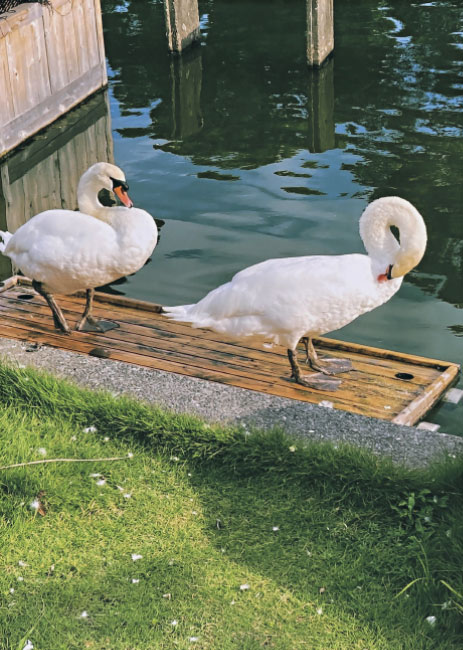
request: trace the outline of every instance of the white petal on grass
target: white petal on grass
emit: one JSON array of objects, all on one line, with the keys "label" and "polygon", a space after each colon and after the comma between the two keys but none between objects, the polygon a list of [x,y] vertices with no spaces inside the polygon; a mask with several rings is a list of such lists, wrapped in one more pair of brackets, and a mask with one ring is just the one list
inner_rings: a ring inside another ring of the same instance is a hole
[{"label": "white petal on grass", "polygon": [[106,442],[110,440],[109,436],[105,436],[103,439],[104,442]]},{"label": "white petal on grass", "polygon": [[276,532],[279,531],[279,526],[273,526],[272,529],[272,531]]},{"label": "white petal on grass", "polygon": [[17,579],[18,582],[20,582],[24,581],[24,578],[22,576],[18,576]]},{"label": "white petal on grass", "polygon": [[27,563],[21,560],[20,561],[19,559],[18,564],[20,567],[24,567],[27,566]]},{"label": "white petal on grass", "polygon": [[14,588],[10,588],[9,591],[12,595],[13,594],[15,593],[15,589]]},{"label": "white petal on grass", "polygon": [[138,560],[143,558],[144,557],[140,554],[133,553],[132,552],[131,557],[134,562]]},{"label": "white petal on grass", "polygon": [[39,500],[35,499],[29,505],[30,508],[34,510],[38,510],[40,506],[40,504]]},{"label": "white petal on grass", "polygon": [[249,584],[243,584],[241,585],[240,586],[240,590],[243,591],[249,590],[250,588]]},{"label": "white petal on grass", "polygon": [[118,485],[116,485],[116,487],[119,491],[123,492],[124,490],[124,488]]},{"label": "white petal on grass", "polygon": [[85,619],[88,618],[88,614],[86,610],[85,610],[80,614],[79,618]]},{"label": "white petal on grass", "polygon": [[22,650],[33,650],[34,648],[34,646],[30,640],[28,639]]},{"label": "white petal on grass", "polygon": [[434,626],[436,622],[436,616],[431,615],[431,616],[426,617],[426,619],[425,619],[429,625]]},{"label": "white petal on grass", "polygon": [[316,612],[318,615],[322,615],[323,613],[323,609],[320,607],[318,607],[316,611]]},{"label": "white petal on grass", "polygon": [[296,450],[296,446],[292,445],[289,447],[289,451],[291,452],[295,452]]},{"label": "white petal on grass", "polygon": [[47,452],[45,448],[41,447],[37,449],[37,453],[38,453],[43,456],[46,456],[47,454]]},{"label": "white petal on grass", "polygon": [[132,452],[128,452],[127,457],[129,458],[133,458],[134,454]]},{"label": "white petal on grass", "polygon": [[96,484],[98,486],[102,486],[106,484],[106,480],[102,478],[98,480],[97,479]]},{"label": "white petal on grass", "polygon": [[97,427],[92,425],[93,426],[85,427],[83,430],[84,433],[96,433],[97,431]]},{"label": "white petal on grass", "polygon": [[89,476],[92,478],[98,478],[102,476],[102,474],[100,473],[91,473]]},{"label": "white petal on grass", "polygon": [[162,597],[166,599],[171,600],[171,595],[170,593],[166,593],[165,595],[164,593]]},{"label": "white petal on grass", "polygon": [[137,584],[141,581],[139,579],[133,578],[132,577],[132,582],[133,584]]},{"label": "white petal on grass", "polygon": [[125,493],[123,494],[124,498],[128,499],[131,498],[132,494],[130,493]]},{"label": "white petal on grass", "polygon": [[173,456],[172,455],[171,460],[175,461],[179,461],[180,460],[179,457],[175,456]]},{"label": "white petal on grass", "polygon": [[174,628],[175,627],[178,625],[178,621],[177,620],[173,620],[172,622],[171,620],[171,624]]},{"label": "white petal on grass", "polygon": [[73,435],[70,439],[71,441],[75,441],[77,440],[77,436],[75,435]]},{"label": "white petal on grass", "polygon": [[194,643],[198,641],[199,639],[199,637],[193,636],[188,638],[191,643]]}]

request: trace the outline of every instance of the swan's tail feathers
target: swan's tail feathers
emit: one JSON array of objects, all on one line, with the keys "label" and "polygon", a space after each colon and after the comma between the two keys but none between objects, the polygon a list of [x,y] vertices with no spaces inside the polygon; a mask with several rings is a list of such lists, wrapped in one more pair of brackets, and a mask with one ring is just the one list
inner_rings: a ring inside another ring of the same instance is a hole
[{"label": "swan's tail feathers", "polygon": [[2,252],[3,253],[8,243],[12,236],[12,233],[11,233],[7,231],[0,231],[0,237],[2,241],[0,241],[0,252]]},{"label": "swan's tail feathers", "polygon": [[175,306],[170,307],[168,306],[162,306],[162,313],[166,315],[170,319],[175,321],[184,322],[191,322],[191,317],[190,313],[191,309],[196,305],[194,303],[189,305]]}]

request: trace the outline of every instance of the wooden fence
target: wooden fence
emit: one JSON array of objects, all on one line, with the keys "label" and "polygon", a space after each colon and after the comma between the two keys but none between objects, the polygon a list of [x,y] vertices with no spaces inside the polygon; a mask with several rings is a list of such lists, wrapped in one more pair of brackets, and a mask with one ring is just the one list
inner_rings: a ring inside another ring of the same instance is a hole
[{"label": "wooden fence", "polygon": [[107,84],[101,14],[100,0],[51,0],[51,8],[34,3],[20,5],[11,13],[2,15],[0,21],[0,156],[6,154],[19,144],[53,121],[101,87]]}]

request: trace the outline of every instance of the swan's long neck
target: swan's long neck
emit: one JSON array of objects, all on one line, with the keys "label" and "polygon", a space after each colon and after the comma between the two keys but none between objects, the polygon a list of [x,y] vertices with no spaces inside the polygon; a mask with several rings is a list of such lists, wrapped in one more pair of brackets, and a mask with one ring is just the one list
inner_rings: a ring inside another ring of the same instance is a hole
[{"label": "swan's long neck", "polygon": [[79,210],[84,213],[102,220],[109,223],[111,220],[112,208],[103,206],[98,198],[98,193],[102,188],[101,183],[92,176],[85,173],[81,178],[78,185],[77,194],[77,198]]},{"label": "swan's long neck", "polygon": [[[366,208],[360,220],[360,233],[366,249],[375,267],[383,274],[389,264],[393,265],[392,277],[400,277],[404,275],[417,265],[423,256],[425,251],[427,237],[425,224],[420,214],[412,204],[400,197],[384,197],[373,202]],[[400,245],[390,230],[391,226],[397,227],[400,234]]]}]

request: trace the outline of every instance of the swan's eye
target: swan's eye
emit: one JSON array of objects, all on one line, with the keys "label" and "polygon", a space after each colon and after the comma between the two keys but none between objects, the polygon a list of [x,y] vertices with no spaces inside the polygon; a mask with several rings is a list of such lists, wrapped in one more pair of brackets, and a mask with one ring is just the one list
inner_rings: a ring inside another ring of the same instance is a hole
[{"label": "swan's eye", "polygon": [[125,192],[128,192],[129,188],[128,184],[124,181],[116,179],[115,179],[111,177],[110,179],[112,182],[113,186],[113,190],[114,190],[119,187]]}]

